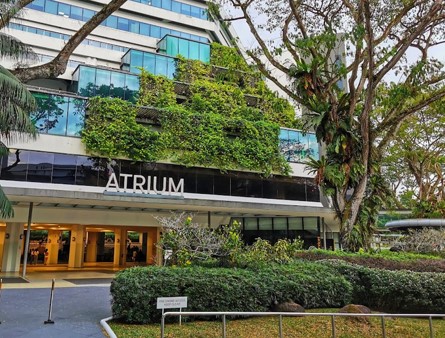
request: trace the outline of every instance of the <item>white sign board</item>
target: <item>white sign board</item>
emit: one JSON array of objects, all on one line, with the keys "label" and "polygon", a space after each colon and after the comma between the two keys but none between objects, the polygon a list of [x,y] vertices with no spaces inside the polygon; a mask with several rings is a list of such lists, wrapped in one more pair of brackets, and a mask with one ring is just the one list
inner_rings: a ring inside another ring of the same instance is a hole
[{"label": "white sign board", "polygon": [[187,306],[187,297],[158,297],[157,300],[157,309],[186,308]]}]

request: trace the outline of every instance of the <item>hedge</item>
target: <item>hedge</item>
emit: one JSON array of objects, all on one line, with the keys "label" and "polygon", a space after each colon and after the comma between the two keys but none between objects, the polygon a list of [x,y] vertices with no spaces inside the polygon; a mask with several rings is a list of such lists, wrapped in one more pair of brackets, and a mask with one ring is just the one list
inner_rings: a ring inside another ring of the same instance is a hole
[{"label": "hedge", "polygon": [[336,307],[349,303],[351,299],[352,287],[333,267],[311,263],[303,263],[294,265],[274,265],[266,269],[259,270],[193,267],[181,268],[153,267],[136,267],[119,272],[111,284],[113,318],[129,323],[150,323],[159,322],[161,317],[161,311],[156,309],[157,297],[188,296],[188,311],[269,311],[273,303],[291,300],[297,302],[307,308],[326,307]]},{"label": "hedge", "polygon": [[353,288],[352,302],[355,303],[365,305],[375,310],[402,313],[445,313],[445,273],[415,272],[404,270],[393,271],[380,269],[369,268],[353,264],[346,263],[339,260],[326,260],[324,263],[335,267],[337,271],[343,275],[351,284]]}]

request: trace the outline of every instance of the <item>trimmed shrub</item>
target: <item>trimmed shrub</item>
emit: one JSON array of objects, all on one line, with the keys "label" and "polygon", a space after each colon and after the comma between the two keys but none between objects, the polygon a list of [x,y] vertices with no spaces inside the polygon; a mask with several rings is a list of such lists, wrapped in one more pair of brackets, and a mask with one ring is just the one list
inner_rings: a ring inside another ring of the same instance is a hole
[{"label": "trimmed shrub", "polygon": [[289,265],[274,265],[266,269],[259,270],[191,267],[185,268],[150,267],[136,267],[119,272],[111,284],[112,304],[113,315],[116,319],[129,323],[148,323],[159,322],[161,317],[161,311],[156,309],[157,297],[188,296],[188,311],[268,311],[277,302],[294,301],[307,308],[341,306],[351,301],[352,286],[332,267],[309,263]]},{"label": "trimmed shrub", "polygon": [[391,252],[387,251],[376,254],[370,254],[366,253],[362,254],[352,253],[347,253],[339,251],[315,250],[308,251],[300,251],[294,255],[295,257],[309,261],[319,261],[325,259],[338,259],[347,262],[373,268],[391,270],[408,270],[420,272],[441,272],[445,273],[445,260],[438,256],[433,256],[407,253],[403,252]]},{"label": "trimmed shrub", "polygon": [[445,274],[441,273],[425,273],[402,270],[398,271],[393,271],[378,269],[374,269],[346,263],[338,260],[327,260],[324,262],[334,267],[353,285],[353,302],[363,304],[376,310],[392,312],[409,313],[445,313]]}]

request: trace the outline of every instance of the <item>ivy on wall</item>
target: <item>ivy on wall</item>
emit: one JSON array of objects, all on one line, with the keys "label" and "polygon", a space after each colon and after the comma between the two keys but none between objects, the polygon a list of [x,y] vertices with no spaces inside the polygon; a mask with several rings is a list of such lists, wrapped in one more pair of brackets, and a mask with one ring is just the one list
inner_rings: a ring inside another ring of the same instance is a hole
[{"label": "ivy on wall", "polygon": [[[294,124],[294,109],[287,101],[277,97],[267,88],[259,75],[245,63],[235,50],[212,43],[211,59],[216,68],[198,61],[193,61],[178,57],[176,66],[175,81],[188,82],[188,95],[183,103],[177,103],[174,82],[163,77],[153,75],[143,70],[140,76],[140,88],[137,105],[154,107],[158,108],[155,128],[136,123],[137,108],[122,100],[109,98],[95,98],[90,100],[89,115],[82,137],[88,151],[111,158],[120,157],[143,161],[158,161],[166,160],[188,166],[200,166],[215,167],[222,170],[243,169],[258,171],[268,175],[274,172],[281,174],[288,174],[289,166],[279,151],[278,144],[280,125],[290,127]],[[260,109],[248,104],[248,99],[251,95],[258,99]]]}]

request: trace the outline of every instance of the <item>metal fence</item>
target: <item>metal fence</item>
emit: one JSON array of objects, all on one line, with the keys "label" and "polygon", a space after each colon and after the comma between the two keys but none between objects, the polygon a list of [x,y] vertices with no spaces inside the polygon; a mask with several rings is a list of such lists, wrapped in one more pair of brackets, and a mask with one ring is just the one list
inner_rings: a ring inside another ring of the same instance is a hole
[{"label": "metal fence", "polygon": [[350,313],[317,313],[273,312],[166,312],[162,315],[161,322],[161,338],[165,338],[165,318],[168,316],[189,316],[193,317],[200,316],[204,317],[215,316],[222,318],[222,333],[221,337],[226,338],[226,316],[246,316],[251,317],[256,316],[260,317],[262,316],[279,317],[279,337],[283,338],[283,328],[282,321],[283,317],[306,317],[310,316],[319,317],[331,317],[331,326],[332,338],[336,338],[335,317],[377,317],[381,319],[381,329],[382,337],[386,338],[385,318],[405,317],[406,318],[429,318],[429,328],[430,338],[434,338],[433,324],[432,319],[435,318],[445,319],[445,314],[372,314]]}]

